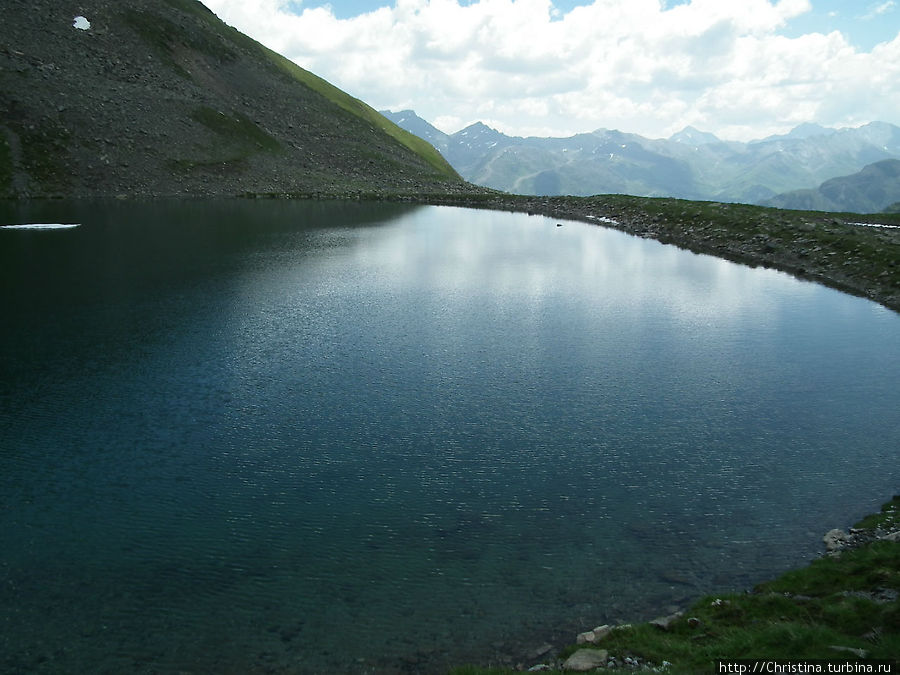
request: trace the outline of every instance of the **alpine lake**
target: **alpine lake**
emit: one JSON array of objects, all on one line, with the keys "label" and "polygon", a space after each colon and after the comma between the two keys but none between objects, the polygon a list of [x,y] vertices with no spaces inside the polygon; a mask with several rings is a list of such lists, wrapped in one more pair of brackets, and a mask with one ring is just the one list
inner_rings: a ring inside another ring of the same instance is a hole
[{"label": "alpine lake", "polygon": [[0,672],[9,673],[438,673],[461,663],[518,663],[545,641],[562,646],[596,624],[652,619],[709,592],[740,590],[813,558],[822,551],[822,534],[874,510],[900,488],[900,316],[873,303],[769,270],[745,267],[592,225],[503,212],[383,203],[230,200],[3,204],[2,224],[78,224],[77,228],[0,229]]}]

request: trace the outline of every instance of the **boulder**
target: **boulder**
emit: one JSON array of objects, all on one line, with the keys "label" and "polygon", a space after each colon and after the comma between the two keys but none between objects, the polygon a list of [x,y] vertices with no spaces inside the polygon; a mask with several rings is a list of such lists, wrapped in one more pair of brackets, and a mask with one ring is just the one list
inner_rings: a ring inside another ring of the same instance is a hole
[{"label": "boulder", "polygon": [[563,669],[576,672],[586,672],[605,665],[608,659],[608,654],[607,650],[586,649],[580,649],[571,655],[563,664]]},{"label": "boulder", "polygon": [[576,636],[576,644],[581,644],[588,643],[593,644],[598,642],[607,636],[612,631],[611,626],[606,625],[596,627],[592,630],[581,633]]},{"label": "boulder", "polygon": [[842,549],[849,539],[849,535],[842,530],[835,528],[826,533],[823,538],[824,543],[827,551],[832,552]]},{"label": "boulder", "polygon": [[649,622],[652,625],[662,630],[668,630],[672,622],[681,617],[684,613],[679,611],[667,616],[657,618]]}]

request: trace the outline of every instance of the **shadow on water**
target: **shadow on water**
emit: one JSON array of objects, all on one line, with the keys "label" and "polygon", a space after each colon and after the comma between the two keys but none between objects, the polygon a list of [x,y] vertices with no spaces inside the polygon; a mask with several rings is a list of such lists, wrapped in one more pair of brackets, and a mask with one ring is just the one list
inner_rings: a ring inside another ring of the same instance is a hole
[{"label": "shadow on water", "polygon": [[[178,284],[210,274],[257,247],[283,246],[287,236],[299,256],[312,240],[311,233],[324,229],[366,228],[389,222],[423,207],[385,203],[331,202],[301,202],[281,200],[166,200],[142,202],[104,201],[41,201],[0,203],[0,224],[43,223],[78,223],[80,227],[62,231],[10,231],[0,241],[0,288],[9,299],[40,303],[47,296],[90,294],[99,288],[93,277],[99,273],[107,283],[105,292],[141,292],[139,285]],[[16,294],[13,284],[29,284],[28,294]],[[335,238],[334,245],[342,245],[341,238]],[[90,285],[82,284],[90,276]],[[321,237],[315,245],[323,246]]]}]

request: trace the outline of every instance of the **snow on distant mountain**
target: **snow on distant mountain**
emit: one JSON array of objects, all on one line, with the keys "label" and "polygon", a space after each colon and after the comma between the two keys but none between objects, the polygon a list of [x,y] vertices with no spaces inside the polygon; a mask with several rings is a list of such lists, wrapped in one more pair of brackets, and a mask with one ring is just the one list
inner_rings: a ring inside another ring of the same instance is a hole
[{"label": "snow on distant mountain", "polygon": [[696,146],[713,143],[717,143],[721,142],[714,134],[700,131],[690,125],[681,131],[674,134],[669,138],[670,141],[682,143],[686,145]]}]

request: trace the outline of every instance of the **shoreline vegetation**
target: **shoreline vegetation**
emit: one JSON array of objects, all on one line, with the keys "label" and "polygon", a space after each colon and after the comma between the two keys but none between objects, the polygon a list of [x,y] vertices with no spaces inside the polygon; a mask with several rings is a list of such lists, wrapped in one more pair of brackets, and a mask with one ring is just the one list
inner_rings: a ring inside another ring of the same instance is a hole
[{"label": "shoreline vegetation", "polygon": [[[703,596],[687,609],[643,623],[599,626],[573,637],[575,642],[559,650],[547,643],[516,666],[462,666],[451,669],[449,675],[505,675],[518,672],[656,672],[674,675],[723,672],[717,664],[741,661],[753,672],[830,672],[825,670],[790,670],[788,664],[792,659],[799,668],[814,661],[841,664],[844,670],[832,672],[897,672],[900,643],[900,495],[896,495],[875,514],[868,516],[847,531],[832,529],[823,538],[826,552],[806,566],[785,573],[746,592]],[[891,670],[878,670],[878,663],[891,666]],[[781,663],[782,670],[773,669],[772,663]]]}]

